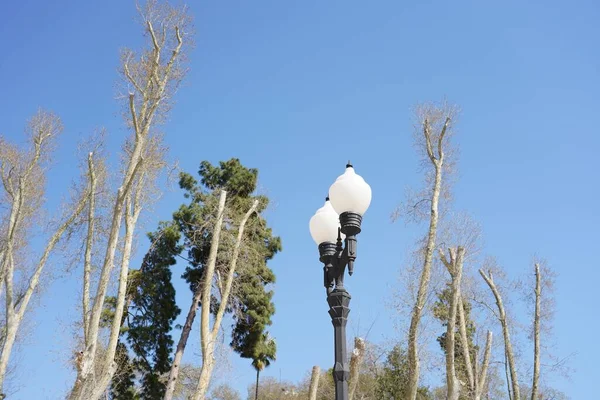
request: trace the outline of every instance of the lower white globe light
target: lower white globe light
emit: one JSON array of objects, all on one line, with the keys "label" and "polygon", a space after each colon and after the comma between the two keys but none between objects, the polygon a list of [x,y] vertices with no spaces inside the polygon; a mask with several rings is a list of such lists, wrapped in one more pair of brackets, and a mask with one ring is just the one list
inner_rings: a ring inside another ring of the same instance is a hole
[{"label": "lower white globe light", "polygon": [[336,243],[338,234],[338,229],[340,226],[339,217],[333,208],[328,197],[325,203],[321,208],[317,210],[314,216],[310,219],[309,226],[310,232],[313,239],[317,245],[326,242]]},{"label": "lower white globe light", "polygon": [[340,175],[337,179],[331,186],[329,190],[329,196],[332,206],[336,213],[341,214],[345,212],[350,212],[359,214],[362,216],[366,211],[370,205],[372,194],[371,188],[360,175],[356,174],[353,167],[349,162],[346,166],[344,174]]}]

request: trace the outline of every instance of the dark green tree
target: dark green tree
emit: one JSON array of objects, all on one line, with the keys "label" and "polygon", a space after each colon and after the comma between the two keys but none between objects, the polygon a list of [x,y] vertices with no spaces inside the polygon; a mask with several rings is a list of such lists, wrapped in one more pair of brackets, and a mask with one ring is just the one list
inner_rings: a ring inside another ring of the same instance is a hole
[{"label": "dark green tree", "polygon": [[180,312],[175,301],[175,290],[171,281],[172,274],[170,269],[176,262],[176,257],[182,250],[178,226],[173,223],[161,223],[157,231],[148,235],[151,245],[139,269],[130,271],[128,280],[127,307],[128,312],[124,316],[124,324],[120,340],[127,343],[132,353],[131,357],[127,356],[125,344],[119,343],[120,354],[126,361],[119,362],[119,376],[130,376],[130,379],[121,379],[117,386],[113,385],[113,398],[125,400],[138,397],[127,397],[127,393],[133,393],[134,383],[132,377],[133,372],[139,383],[139,399],[150,400],[158,400],[163,398],[165,389],[161,376],[169,372],[171,365],[171,354],[173,346],[173,340],[171,336],[172,324]]},{"label": "dark green tree", "polygon": [[[408,386],[409,380],[409,373],[407,353],[401,346],[397,345],[387,354],[386,362],[384,362],[380,372],[377,377],[377,399],[386,400],[400,400],[406,398],[405,392]],[[418,387],[417,400],[431,400],[433,397],[428,387]]]},{"label": "dark green tree", "polygon": [[[247,222],[243,246],[238,263],[240,267],[235,276],[235,284],[226,309],[234,319],[231,347],[244,358],[253,359],[267,326],[271,325],[271,318],[275,311],[272,301],[273,293],[269,286],[275,282],[275,275],[267,264],[281,248],[280,238],[275,236],[260,213],[265,210],[270,200],[265,196],[255,195],[258,175],[258,170],[244,167],[236,157],[214,166],[206,160],[202,162],[199,169],[200,183],[190,174],[184,173],[180,174],[180,187],[185,190],[185,197],[190,200],[189,204],[182,205],[174,215],[174,220],[182,233],[189,263],[183,276],[194,293],[198,282],[202,281],[205,267],[208,259],[218,200],[218,194],[222,190],[227,191],[227,200],[216,268],[216,276],[226,276],[237,232],[236,224],[254,201],[259,199],[259,207]],[[218,307],[220,301],[218,290],[211,300],[210,308],[214,313]]]},{"label": "dark green tree", "polygon": [[[266,264],[281,248],[280,238],[273,235],[265,220],[260,214],[269,204],[268,197],[252,195],[256,189],[258,170],[243,167],[239,160],[235,158],[215,166],[206,161],[202,162],[199,171],[200,183],[191,174],[181,173],[179,182],[189,203],[181,205],[174,214],[171,222],[161,223],[157,231],[148,235],[152,244],[139,270],[130,271],[128,287],[128,312],[124,318],[121,340],[126,343],[132,355],[119,365],[119,374],[132,378],[121,380],[118,385],[113,385],[112,397],[116,399],[129,399],[126,393],[139,393],[139,399],[163,399],[166,385],[159,378],[170,371],[173,342],[171,335],[173,322],[180,312],[175,302],[175,292],[171,280],[171,268],[176,262],[176,257],[185,251],[188,263],[183,276],[193,292],[202,278],[208,258],[220,190],[228,191],[227,201],[216,269],[217,276],[224,276],[229,265],[237,231],[237,222],[255,200],[259,200],[259,207],[247,222],[243,247],[240,253],[234,288],[226,308],[234,320],[231,347],[243,357],[253,359],[262,347],[262,338],[275,310],[272,300],[273,291],[268,288],[275,282],[275,274]],[[215,313],[220,301],[218,289],[212,297],[209,307]],[[109,306],[106,311],[107,316],[112,312]],[[139,387],[135,388],[134,380]]]},{"label": "dark green tree", "polygon": [[140,400],[140,397],[136,391],[136,388],[134,383],[135,373],[133,365],[129,356],[127,347],[120,341],[118,341],[115,360],[118,366],[117,371],[113,377],[111,387],[111,398],[117,400]]}]

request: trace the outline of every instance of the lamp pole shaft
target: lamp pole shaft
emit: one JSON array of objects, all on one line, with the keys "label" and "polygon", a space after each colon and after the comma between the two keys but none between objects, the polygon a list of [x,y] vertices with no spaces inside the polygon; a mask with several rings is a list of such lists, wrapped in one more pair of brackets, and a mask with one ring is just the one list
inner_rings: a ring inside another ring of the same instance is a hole
[{"label": "lamp pole shaft", "polygon": [[335,384],[336,400],[348,400],[348,391],[349,365],[347,360],[346,333],[347,318],[350,310],[349,305],[351,297],[349,293],[344,289],[335,289],[326,297],[330,308],[329,313],[331,317],[334,328],[335,360],[333,371],[333,376]]}]

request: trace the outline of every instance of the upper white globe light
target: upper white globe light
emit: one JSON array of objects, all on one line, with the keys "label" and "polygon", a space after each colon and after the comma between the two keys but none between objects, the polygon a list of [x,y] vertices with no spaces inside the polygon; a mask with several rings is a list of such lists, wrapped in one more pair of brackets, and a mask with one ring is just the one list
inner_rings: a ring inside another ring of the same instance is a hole
[{"label": "upper white globe light", "polygon": [[337,241],[338,233],[338,228],[340,227],[339,216],[333,208],[330,201],[326,200],[324,206],[317,210],[314,216],[310,218],[309,226],[311,235],[316,244],[318,245],[325,242],[330,242],[334,243]]},{"label": "upper white globe light", "polygon": [[360,175],[356,174],[352,166],[348,164],[345,171],[332,185],[329,190],[329,195],[332,207],[339,214],[346,212],[353,212],[362,215],[366,212],[370,204],[372,196],[371,188]]}]

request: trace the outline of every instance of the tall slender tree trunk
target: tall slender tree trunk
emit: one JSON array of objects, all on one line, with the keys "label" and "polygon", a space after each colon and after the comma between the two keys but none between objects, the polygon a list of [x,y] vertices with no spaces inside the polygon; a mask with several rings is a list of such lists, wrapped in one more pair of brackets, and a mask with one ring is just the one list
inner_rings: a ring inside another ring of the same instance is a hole
[{"label": "tall slender tree trunk", "polygon": [[130,260],[133,242],[133,232],[141,211],[141,205],[138,197],[145,182],[143,178],[140,178],[135,195],[130,195],[126,202],[125,229],[125,238],[120,270],[118,290],[117,291],[117,301],[113,318],[110,330],[109,340],[104,358],[102,371],[91,397],[92,399],[100,398],[104,392],[108,389],[111,380],[117,368],[115,357],[120,331],[123,321],[124,309]]},{"label": "tall slender tree trunk", "polygon": [[[43,196],[44,190],[37,190],[44,176],[41,156],[48,155],[47,142],[52,142],[54,136],[58,135],[62,129],[58,117],[41,111],[30,120],[30,139],[33,145],[32,153],[28,150],[23,153],[9,146],[0,136],[0,185],[10,202],[10,211],[7,223],[0,236],[0,293],[4,288],[5,313],[6,323],[3,342],[0,351],[0,398],[4,397],[3,386],[15,341],[30,301],[39,284],[40,278],[50,255],[67,230],[83,210],[87,201],[86,188],[76,203],[69,207],[67,217],[56,229],[44,245],[43,253],[30,274],[20,270],[16,274],[25,285],[24,292],[15,293],[15,255],[25,244],[19,241],[19,235],[31,236],[27,222],[38,223],[34,216],[39,211],[34,207],[40,207],[39,198]],[[40,175],[33,173],[38,167]]]},{"label": "tall slender tree trunk", "polygon": [[318,366],[313,366],[312,371],[309,390],[309,400],[317,400],[317,396],[320,376],[320,367]]},{"label": "tall slender tree trunk", "polygon": [[474,394],[477,389],[476,378],[477,380],[477,370],[473,368],[477,365],[477,354],[475,354],[475,359],[473,364],[471,360],[471,353],[467,333],[465,313],[462,295],[461,295],[458,301],[458,305],[457,312],[458,310],[459,329],[461,345],[464,356],[465,367],[467,371],[468,386],[470,394]]},{"label": "tall slender tree trunk", "polygon": [[357,336],[355,339],[354,349],[350,361],[349,389],[348,400],[353,400],[354,395],[358,386],[360,374],[360,368],[364,356],[365,348],[365,343],[363,339]]},{"label": "tall slender tree trunk", "polygon": [[70,400],[96,400],[91,398],[91,393],[87,393],[95,387],[94,381],[98,340],[98,336],[100,328],[100,320],[110,277],[110,273],[113,267],[123,215],[124,201],[124,188],[123,186],[118,189],[114,205],[112,211],[112,219],[109,237],[101,273],[88,322],[87,335],[87,341],[84,348],[75,383],[69,397]]},{"label": "tall slender tree trunk", "polygon": [[540,338],[541,292],[541,281],[540,266],[537,262],[535,265],[535,276],[536,280],[535,293],[535,305],[534,328],[534,363],[531,400],[536,400],[539,388],[540,364]]},{"label": "tall slender tree trunk", "polygon": [[481,275],[490,288],[495,298],[499,313],[499,318],[501,325],[504,339],[505,349],[505,354],[507,361],[510,377],[512,393],[509,389],[509,396],[514,400],[520,400],[520,391],[516,367],[516,363],[512,346],[508,324],[508,323],[502,298],[493,280],[491,270],[487,276],[481,268],[479,271]]},{"label": "tall slender tree trunk", "polygon": [[260,369],[257,369],[256,372],[257,372],[256,379],[255,396],[255,400],[258,400],[259,388],[259,379]]},{"label": "tall slender tree trunk", "polygon": [[[126,213],[126,234],[120,271],[118,300],[115,309],[115,316],[123,312],[124,298],[124,291],[126,287],[127,273],[123,274],[123,268],[128,268],[134,229],[140,210],[134,210],[135,216],[130,215],[130,207],[134,181],[138,174],[141,167],[142,150],[144,141],[140,138],[137,142],[131,156],[126,174],[123,178],[122,185],[118,190],[112,210],[112,218],[107,247],[105,251],[102,269],[88,323],[85,347],[83,351],[82,360],[79,366],[76,381],[69,396],[69,400],[97,400],[105,392],[116,369],[113,346],[116,349],[115,330],[117,337],[121,324],[121,319],[116,320],[117,327],[111,325],[110,339],[105,354],[111,358],[106,357],[99,362],[98,358],[98,339],[100,331],[100,321],[117,250],[122,222]],[[138,177],[138,187],[143,184],[143,179]]]},{"label": "tall slender tree trunk", "polygon": [[[206,310],[210,313],[210,307],[203,306],[210,303],[210,296],[206,303],[204,301],[203,295],[206,287],[211,288],[212,282],[212,275],[209,280],[208,271],[212,268],[212,272],[216,263],[217,256],[224,215],[227,192],[222,190],[220,194],[219,203],[217,211],[217,217],[211,242],[207,267],[203,278],[197,283],[197,287],[186,320],[176,351],[170,373],[165,393],[164,400],[172,400],[180,368],[181,362],[197,310],[199,304],[202,298],[202,310]],[[204,361],[203,363],[203,371],[204,369]]]},{"label": "tall slender tree trunk", "polygon": [[474,364],[475,387],[473,400],[480,400],[486,388],[487,378],[487,373],[490,359],[493,335],[491,331],[488,331],[486,341],[484,356],[482,362],[481,371],[482,372],[478,373],[477,364],[477,359]]},{"label": "tall slender tree trunk", "polygon": [[[236,269],[246,224],[251,215],[255,212],[258,206],[258,200],[254,200],[253,204],[241,220],[238,230],[236,241],[221,298],[221,302],[214,318],[213,328],[210,327],[210,307],[202,307],[201,312],[201,334],[202,364],[199,382],[194,396],[194,400],[204,400],[207,392],[215,362],[214,357],[214,347],[224,314],[227,307],[235,276]],[[203,288],[202,304],[209,304],[211,293],[211,284],[214,273],[215,265],[209,262],[206,272],[205,285]]]},{"label": "tall slender tree trunk", "polygon": [[512,387],[510,376],[507,350],[506,351],[506,346],[505,344],[504,353],[505,359],[504,364],[505,370],[505,374],[507,386],[507,390],[508,398],[509,400],[513,400]]},{"label": "tall slender tree trunk", "polygon": [[0,392],[2,392],[3,385],[11,354],[19,328],[31,299],[35,291],[38,286],[41,275],[51,254],[56,246],[63,236],[65,232],[74,222],[84,209],[87,197],[84,193],[69,216],[57,229],[53,234],[46,245],[43,253],[39,260],[33,273],[30,278],[23,295],[19,301],[15,301],[13,284],[14,274],[14,261],[10,244],[5,257],[7,260],[6,265],[7,269],[4,273],[4,278],[6,289],[5,297],[6,305],[6,337],[1,350],[0,361]]},{"label": "tall slender tree trunk", "polygon": [[408,361],[409,373],[406,399],[413,400],[417,397],[420,369],[418,353],[418,341],[419,327],[425,305],[431,274],[431,270],[434,250],[436,242],[438,219],[438,214],[439,198],[441,190],[442,178],[442,161],[440,160],[435,163],[435,179],[433,187],[431,199],[430,222],[425,252],[425,257],[419,283],[416,302],[411,313],[411,319],[408,336]]},{"label": "tall slender tree trunk", "polygon": [[88,158],[88,172],[90,184],[90,188],[88,206],[88,225],[85,248],[84,259],[83,285],[82,304],[82,315],[84,343],[88,342],[89,305],[90,287],[90,280],[92,268],[92,249],[94,240],[95,212],[95,195],[97,182],[93,157],[93,153],[89,153]]},{"label": "tall slender tree trunk", "polygon": [[[107,351],[104,358],[98,350],[100,327],[100,321],[113,268],[120,235],[126,199],[130,198],[133,185],[141,180],[140,175],[155,161],[153,155],[145,154],[151,141],[150,132],[156,114],[165,114],[159,107],[170,96],[182,77],[178,62],[183,42],[182,32],[185,11],[170,8],[168,16],[163,18],[156,10],[154,2],[149,2],[147,8],[139,7],[146,32],[152,39],[152,49],[136,62],[132,52],[126,52],[122,66],[126,84],[133,89],[129,94],[129,114],[128,120],[131,124],[134,136],[125,161],[123,176],[111,210],[111,223],[108,233],[102,266],[87,324],[85,331],[85,344],[77,368],[77,377],[69,396],[69,400],[97,400],[105,393],[116,368],[114,357],[118,335],[121,324],[121,319],[113,319]],[[125,303],[123,294],[126,289],[128,273],[122,269],[127,268],[129,260],[125,259],[121,267],[116,314],[122,313]],[[161,24],[163,34],[160,39],[154,34],[153,23]],[[129,228],[129,234],[133,236],[135,221]],[[167,30],[172,32],[174,41],[167,38]],[[170,57],[160,59],[164,52],[170,53]],[[161,170],[162,166],[154,165],[155,171]],[[137,68],[130,68],[130,63],[135,64]]]},{"label": "tall slender tree trunk", "polygon": [[206,394],[207,393],[215,362],[214,357],[214,348],[211,344],[203,355],[203,361],[200,374],[199,381],[197,387],[196,392],[193,398],[195,400],[205,400]]},{"label": "tall slender tree trunk", "polygon": [[443,253],[441,253],[441,258],[451,276],[451,296],[449,306],[449,311],[446,336],[446,372],[447,394],[447,400],[458,400],[460,392],[460,384],[456,372],[456,359],[455,355],[456,343],[456,322],[461,294],[461,286],[464,251],[464,247],[458,247],[458,249],[449,248],[450,260],[448,261]]},{"label": "tall slender tree trunk", "polygon": [[12,311],[9,312],[14,315],[9,318],[7,314],[6,334],[0,358],[0,388],[3,388],[4,381],[13,346],[15,341],[18,328],[18,324],[14,320],[16,317]]},{"label": "tall slender tree trunk", "polygon": [[188,312],[186,320],[177,346],[165,392],[164,400],[171,400],[173,396],[181,364],[181,362],[192,327],[200,301],[201,294],[200,285],[199,285],[194,294],[192,303]]}]

